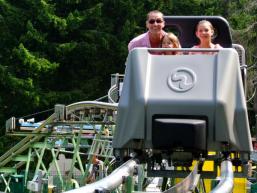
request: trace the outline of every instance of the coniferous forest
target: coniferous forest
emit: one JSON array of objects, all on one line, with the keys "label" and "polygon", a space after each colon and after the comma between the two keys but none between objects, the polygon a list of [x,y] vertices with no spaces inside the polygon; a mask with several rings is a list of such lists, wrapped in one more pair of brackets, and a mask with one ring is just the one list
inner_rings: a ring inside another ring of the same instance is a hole
[{"label": "coniferous forest", "polygon": [[[130,39],[146,30],[145,25],[146,13],[152,10],[158,9],[166,15],[221,15],[229,21],[232,33],[233,42],[244,46],[247,54],[247,63],[249,67],[248,89],[247,98],[250,99],[254,91],[252,80],[256,76],[257,48],[257,0],[186,0],[182,1],[174,0],[48,0],[0,0],[0,129],[0,136],[4,135],[5,121],[12,116],[18,117],[53,108],[55,104],[68,104],[84,100],[94,100],[106,94],[110,86],[110,75],[114,73],[124,73],[124,64],[128,53],[127,46]],[[252,116],[253,101],[249,99],[248,106]]]}]

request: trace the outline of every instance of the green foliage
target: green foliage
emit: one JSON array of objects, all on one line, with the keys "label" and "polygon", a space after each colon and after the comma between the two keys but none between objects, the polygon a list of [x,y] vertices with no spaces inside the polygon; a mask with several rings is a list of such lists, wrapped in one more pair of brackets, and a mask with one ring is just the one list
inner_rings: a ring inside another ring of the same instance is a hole
[{"label": "green foliage", "polygon": [[39,73],[45,73],[58,67],[58,64],[49,62],[47,59],[38,57],[29,52],[30,51],[26,49],[23,44],[20,44],[19,47],[14,49],[14,56],[19,60],[22,67],[27,73],[30,77],[37,77],[41,74]]}]

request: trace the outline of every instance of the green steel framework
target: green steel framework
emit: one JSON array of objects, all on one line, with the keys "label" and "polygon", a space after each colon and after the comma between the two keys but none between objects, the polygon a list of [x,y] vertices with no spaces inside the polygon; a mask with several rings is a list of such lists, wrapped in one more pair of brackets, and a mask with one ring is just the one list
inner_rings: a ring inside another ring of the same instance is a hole
[{"label": "green steel framework", "polygon": [[[105,130],[108,130],[108,133],[113,133],[114,125],[114,117],[116,114],[117,105],[92,101],[87,101],[79,103],[75,103],[68,106],[60,105],[55,105],[55,112],[36,129],[29,133],[15,130],[15,126],[12,126],[13,128],[9,134],[14,135],[24,135],[25,137],[12,148],[0,157],[0,181],[4,188],[3,192],[15,192],[10,185],[11,179],[18,175],[24,170],[24,190],[28,181],[40,171],[44,172],[46,178],[50,176],[50,165],[52,165],[56,168],[58,181],[58,189],[64,191],[69,189],[69,183],[72,178],[74,168],[77,167],[81,173],[80,178],[76,184],[85,185],[85,180],[90,174],[93,163],[92,162],[94,156],[98,156],[99,159],[103,161],[105,167],[110,163],[113,158],[111,140],[112,142],[112,136],[106,136]],[[71,164],[69,171],[63,175],[60,169],[57,158],[60,153],[72,155]],[[86,124],[92,126],[93,130],[83,130],[83,125]],[[101,125],[100,129],[96,131],[95,125]],[[56,141],[61,141],[61,144],[56,145]],[[62,129],[58,132],[58,127]]]}]

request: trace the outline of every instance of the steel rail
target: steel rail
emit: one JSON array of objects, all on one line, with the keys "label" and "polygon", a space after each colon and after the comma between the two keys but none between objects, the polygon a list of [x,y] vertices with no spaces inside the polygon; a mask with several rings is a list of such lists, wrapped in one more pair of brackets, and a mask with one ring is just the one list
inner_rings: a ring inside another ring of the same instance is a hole
[{"label": "steel rail", "polygon": [[116,103],[110,103],[95,101],[82,101],[80,102],[74,103],[66,106],[66,115],[70,114],[71,113],[76,110],[80,110],[80,109],[82,110],[88,107],[96,107],[100,108],[113,110],[117,110],[118,104]]},{"label": "steel rail", "polygon": [[133,173],[137,164],[135,160],[131,159],[132,160],[129,160],[122,165],[111,173],[111,174],[104,178],[94,183],[86,185],[86,186],[76,189],[65,192],[67,193],[94,193],[97,191],[109,191],[113,190],[123,183],[125,178],[129,176],[133,175]]},{"label": "steel rail", "polygon": [[234,181],[233,177],[234,178],[232,162],[228,160],[226,160],[221,163],[221,171],[220,182],[218,184],[210,193],[231,193],[233,191]]}]

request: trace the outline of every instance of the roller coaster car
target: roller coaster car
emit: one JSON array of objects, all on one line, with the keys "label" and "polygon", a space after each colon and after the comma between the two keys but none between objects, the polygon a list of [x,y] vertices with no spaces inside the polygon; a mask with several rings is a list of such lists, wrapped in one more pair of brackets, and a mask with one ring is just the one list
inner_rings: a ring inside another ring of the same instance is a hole
[{"label": "roller coaster car", "polygon": [[141,48],[133,49],[129,54],[127,59],[125,75],[123,87],[118,107],[118,113],[116,129],[113,141],[113,146],[115,149],[116,155],[131,151],[142,152],[149,152],[145,155],[172,154],[175,152],[187,152],[191,153],[196,157],[205,156],[208,151],[223,152],[244,152],[248,155],[252,148],[245,97],[244,93],[245,91],[244,85],[246,75],[245,71],[244,50],[240,45],[233,45],[227,21],[223,17],[209,16],[199,16],[195,17],[189,16],[178,16],[174,17],[165,17],[167,32],[175,28],[183,48],[182,52],[188,52],[193,49],[187,49],[198,43],[195,37],[195,26],[201,20],[205,19],[210,21],[213,25],[215,29],[215,36],[214,43],[218,43],[225,49],[213,50],[215,54],[209,55],[199,54],[191,55],[187,54],[181,55],[157,55],[152,53],[157,49]]},{"label": "roller coaster car", "polygon": [[14,117],[9,118],[6,122],[6,134],[15,132],[16,131],[32,131],[39,127],[42,123],[43,122],[39,122],[35,123],[35,119],[34,118],[30,119],[29,119],[26,121],[23,120],[25,119],[17,119]]}]

